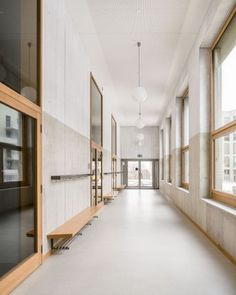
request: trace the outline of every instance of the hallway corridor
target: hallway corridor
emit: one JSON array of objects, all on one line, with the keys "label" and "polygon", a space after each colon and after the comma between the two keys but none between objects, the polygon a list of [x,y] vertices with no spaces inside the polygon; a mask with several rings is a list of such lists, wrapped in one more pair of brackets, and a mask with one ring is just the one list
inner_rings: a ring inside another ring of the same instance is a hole
[{"label": "hallway corridor", "polygon": [[51,294],[62,295],[78,294],[85,295],[207,295],[236,295],[236,268],[210,243],[208,239],[162,197],[156,190],[125,190],[111,203],[104,207],[99,215],[99,219],[94,219],[91,226],[87,227],[82,236],[77,238],[71,245],[70,250],[49,257],[41,267],[36,271],[11,294],[17,295],[47,295]]}]

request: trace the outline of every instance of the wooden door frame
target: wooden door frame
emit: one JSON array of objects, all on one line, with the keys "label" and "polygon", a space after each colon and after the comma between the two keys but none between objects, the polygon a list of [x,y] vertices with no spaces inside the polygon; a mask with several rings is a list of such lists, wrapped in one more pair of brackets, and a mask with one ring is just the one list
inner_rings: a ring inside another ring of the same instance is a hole
[{"label": "wooden door frame", "polygon": [[36,204],[37,232],[37,252],[28,257],[7,273],[0,279],[0,294],[8,294],[14,289],[31,273],[42,263],[42,188],[42,144],[41,132],[42,128],[41,108],[24,97],[14,91],[10,89],[6,86],[0,82],[0,103],[4,104],[36,120],[36,140],[35,144],[36,150]]}]

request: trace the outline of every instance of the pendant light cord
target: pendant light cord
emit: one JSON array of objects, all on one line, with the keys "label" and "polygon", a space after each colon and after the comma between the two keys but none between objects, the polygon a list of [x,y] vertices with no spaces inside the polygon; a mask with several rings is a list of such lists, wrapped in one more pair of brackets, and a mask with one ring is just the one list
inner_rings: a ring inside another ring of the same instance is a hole
[{"label": "pendant light cord", "polygon": [[[141,84],[141,53],[140,55],[141,42],[139,42],[141,41],[137,42],[138,50],[138,85],[140,88]],[[141,118],[141,103],[139,103],[139,118]]]},{"label": "pendant light cord", "polygon": [[138,50],[138,85],[140,88],[141,84],[141,56],[140,52],[141,42],[137,42]]},{"label": "pendant light cord", "polygon": [[32,43],[30,42],[28,42],[27,46],[28,44],[28,76],[29,82],[27,83],[31,84],[31,64],[30,66],[31,62],[31,49]]}]

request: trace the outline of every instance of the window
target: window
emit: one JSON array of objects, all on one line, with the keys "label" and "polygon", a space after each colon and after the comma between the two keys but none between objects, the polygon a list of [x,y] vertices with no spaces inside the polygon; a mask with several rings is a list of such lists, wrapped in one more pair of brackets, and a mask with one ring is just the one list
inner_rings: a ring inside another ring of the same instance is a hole
[{"label": "window", "polygon": [[162,128],[161,133],[161,179],[164,180],[164,169],[165,171],[164,166],[164,131]]},{"label": "window", "polygon": [[230,157],[226,156],[224,158],[224,166],[226,167],[230,167]]},{"label": "window", "polygon": [[235,35],[236,27],[236,16],[234,11],[227,23],[224,30],[219,36],[213,47],[212,52],[214,92],[213,98],[214,98],[213,108],[212,129],[211,137],[213,150],[212,159],[213,165],[212,176],[212,194],[213,198],[233,206],[236,206],[236,181],[235,177],[236,157],[232,155],[236,153],[236,147],[234,142],[236,138],[236,85],[235,81],[236,73],[236,39]]},{"label": "window", "polygon": [[171,183],[172,181],[172,173],[171,168],[172,170],[171,162],[171,158],[172,158],[171,154],[172,142],[171,140],[172,136],[171,138],[172,128],[172,117],[170,117],[166,120],[168,120],[168,128],[169,126],[168,134],[169,138],[168,147],[168,182]]},{"label": "window", "polygon": [[236,143],[233,143],[233,154],[236,154]]},{"label": "window", "polygon": [[182,97],[181,121],[181,186],[186,189],[189,189],[189,104],[188,89],[187,89]]},{"label": "window", "polygon": [[112,115],[111,120],[111,146],[112,156],[116,156],[117,154],[117,125],[116,121]]},{"label": "window", "polygon": [[39,69],[38,65],[39,55],[38,45],[39,27],[40,22],[39,19],[39,11],[40,1],[34,0],[27,1],[23,0],[19,0],[17,1],[0,1],[0,9],[1,13],[0,20],[1,35],[0,42],[0,82],[4,84],[18,93],[35,103],[39,103],[39,96],[38,92],[39,86]]},{"label": "window", "polygon": [[103,98],[102,94],[97,85],[94,79],[91,74],[91,138],[92,142],[93,142],[100,147],[102,147],[103,135],[102,128],[103,130],[103,109],[102,111],[103,105]]},{"label": "window", "polygon": [[[11,270],[26,259],[30,257],[37,251],[36,244],[36,235],[30,238],[26,234],[33,229],[36,233],[36,183],[37,178],[36,161],[36,121],[27,115],[0,102],[0,210],[1,212],[0,227],[3,234],[9,232],[13,234],[4,234],[4,238],[1,240],[0,263],[0,278]],[[11,117],[11,125],[5,124],[8,120]],[[6,127],[9,130],[8,137],[5,132]],[[14,242],[14,247],[10,245]]]}]

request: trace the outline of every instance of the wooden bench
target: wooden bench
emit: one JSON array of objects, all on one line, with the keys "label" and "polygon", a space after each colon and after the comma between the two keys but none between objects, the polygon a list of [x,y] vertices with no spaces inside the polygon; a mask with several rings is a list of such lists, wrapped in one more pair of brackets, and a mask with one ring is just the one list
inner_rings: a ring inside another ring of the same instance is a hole
[{"label": "wooden bench", "polygon": [[103,194],[103,199],[106,204],[108,202],[114,200],[114,196],[112,192],[110,192],[108,193],[104,195]]},{"label": "wooden bench", "polygon": [[115,190],[117,190],[119,192],[126,188],[126,187],[125,183],[124,185],[120,185],[115,188]]},{"label": "wooden bench", "polygon": [[[64,243],[68,241],[74,237],[79,234],[81,234],[80,231],[88,224],[90,224],[90,222],[93,217],[97,217],[96,215],[101,208],[102,208],[104,204],[102,201],[99,205],[92,207],[88,208],[84,210],[56,229],[47,235],[47,238],[51,240],[51,248],[52,250],[65,249],[69,249],[69,247],[63,247]],[[54,244],[54,240],[58,240],[56,241],[58,242],[55,248]]]},{"label": "wooden bench", "polygon": [[34,230],[34,229],[31,230],[26,233],[27,238],[28,237],[33,237],[33,239],[35,235]]}]

